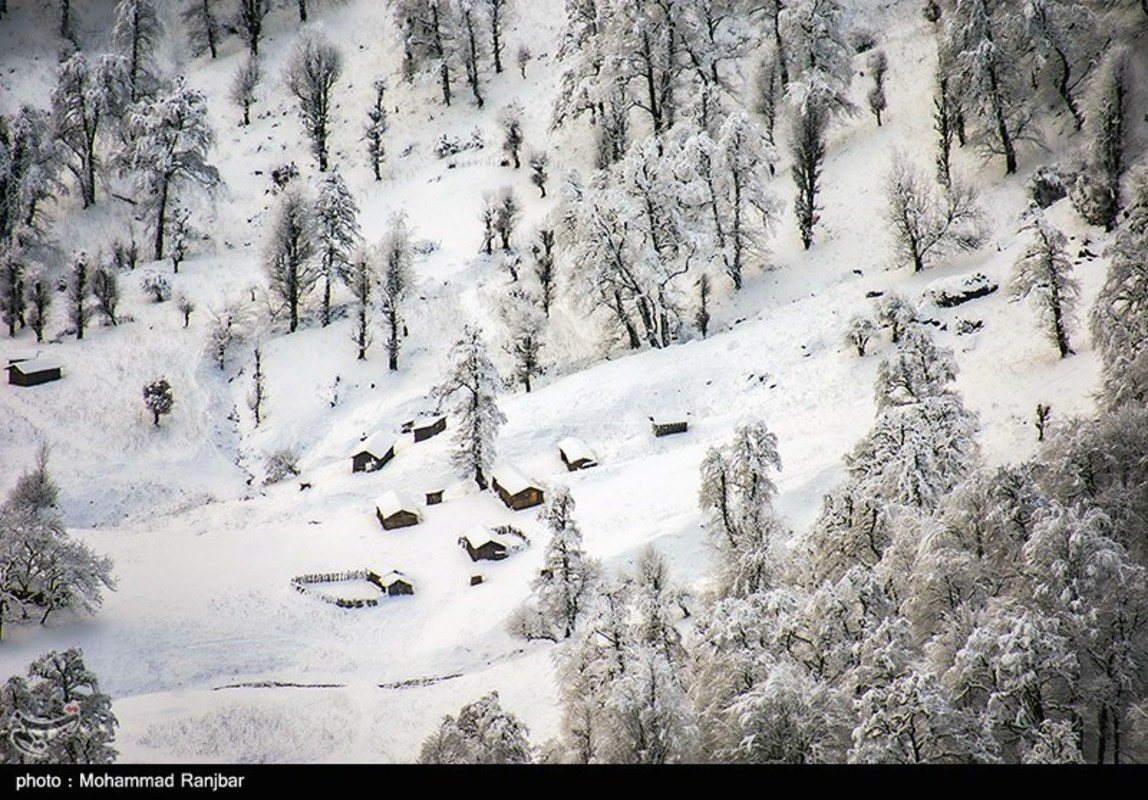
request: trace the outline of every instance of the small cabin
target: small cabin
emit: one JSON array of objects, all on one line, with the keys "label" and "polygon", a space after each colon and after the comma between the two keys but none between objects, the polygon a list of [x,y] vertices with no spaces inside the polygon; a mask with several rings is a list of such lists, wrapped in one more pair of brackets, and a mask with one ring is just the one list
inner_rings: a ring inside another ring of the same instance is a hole
[{"label": "small cabin", "polygon": [[459,540],[459,545],[465,549],[472,560],[476,562],[480,560],[502,560],[508,556],[510,548],[504,540],[484,527],[476,526],[465,533]]},{"label": "small cabin", "polygon": [[394,491],[387,491],[376,500],[376,515],[380,523],[385,530],[390,530],[417,525],[423,520],[420,511],[411,503]]},{"label": "small cabin", "polygon": [[372,472],[382,468],[394,458],[395,452],[395,442],[392,436],[384,434],[377,434],[362,442],[358,450],[352,457],[352,473]]},{"label": "small cabin", "polygon": [[502,500],[506,506],[514,510],[521,510],[542,504],[544,500],[544,493],[542,489],[511,465],[505,464],[495,465],[491,472],[492,480],[492,487]]},{"label": "small cabin", "polygon": [[433,437],[445,431],[446,425],[446,415],[432,415],[405,422],[402,427],[402,432],[412,434],[415,443],[421,442]]},{"label": "small cabin", "polygon": [[649,417],[655,437],[660,437],[677,434],[685,433],[688,429],[688,421],[683,417]]},{"label": "small cabin", "polygon": [[597,466],[598,462],[594,453],[583,440],[572,437],[567,437],[558,443],[559,456],[569,471],[575,471]]},{"label": "small cabin", "polygon": [[22,360],[11,360],[7,367],[9,384],[28,387],[42,384],[62,379],[62,369],[59,364],[40,359],[24,359]]},{"label": "small cabin", "polygon": [[381,575],[371,569],[368,573],[368,580],[389,596],[414,595],[414,587],[412,582],[401,572],[394,570]]},{"label": "small cabin", "polygon": [[442,504],[444,491],[442,489],[426,492],[425,497],[427,506]]}]

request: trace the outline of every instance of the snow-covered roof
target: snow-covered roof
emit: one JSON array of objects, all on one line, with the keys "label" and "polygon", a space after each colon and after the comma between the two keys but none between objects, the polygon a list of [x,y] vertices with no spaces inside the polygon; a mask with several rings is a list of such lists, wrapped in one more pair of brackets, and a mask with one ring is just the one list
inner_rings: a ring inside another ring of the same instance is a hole
[{"label": "snow-covered roof", "polygon": [[537,483],[531,480],[514,466],[506,463],[495,464],[491,471],[492,476],[503,489],[514,495],[531,488],[540,488]]},{"label": "snow-covered roof", "polygon": [[488,543],[493,543],[501,546],[505,548],[509,548],[508,543],[502,538],[492,532],[484,526],[478,525],[469,529],[463,534],[463,538],[467,541],[471,548],[477,549]]},{"label": "snow-covered roof", "polygon": [[444,418],[445,414],[438,413],[440,414],[431,414],[420,416],[413,421],[412,428],[424,428],[432,426]]},{"label": "snow-covered roof", "polygon": [[9,369],[14,367],[19,368],[20,372],[27,374],[44,371],[61,369],[61,364],[57,362],[41,358],[20,361],[7,365]]},{"label": "snow-covered roof", "polygon": [[558,448],[565,456],[567,460],[572,462],[585,461],[597,461],[597,457],[587,444],[583,440],[573,437],[567,437],[558,442]]},{"label": "snow-covered roof", "polygon": [[396,582],[401,581],[409,585],[413,585],[410,579],[402,573],[396,570],[392,570],[384,574],[379,577],[379,583],[384,589],[388,588]]},{"label": "snow-covered roof", "polygon": [[382,514],[384,518],[388,518],[397,513],[404,511],[415,514],[415,516],[421,519],[421,513],[417,507],[400,494],[392,490],[389,490],[378,497],[375,503],[377,510]]},{"label": "snow-covered roof", "polygon": [[361,442],[355,452],[358,453],[366,452],[378,457],[382,456],[395,445],[396,441],[395,436],[389,432],[378,432]]}]

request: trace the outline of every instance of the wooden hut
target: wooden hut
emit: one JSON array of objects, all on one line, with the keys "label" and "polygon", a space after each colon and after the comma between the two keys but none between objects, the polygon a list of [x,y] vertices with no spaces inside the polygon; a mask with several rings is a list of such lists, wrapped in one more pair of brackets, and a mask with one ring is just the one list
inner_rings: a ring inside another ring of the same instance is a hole
[{"label": "wooden hut", "polygon": [[688,432],[688,422],[684,416],[679,417],[650,417],[653,432],[655,437],[660,437]]},{"label": "wooden hut", "polygon": [[381,575],[372,569],[368,574],[368,580],[373,583],[389,596],[408,595],[414,595],[414,585],[401,571],[393,570]]},{"label": "wooden hut", "polygon": [[443,501],[444,490],[439,489],[439,490],[430,491],[425,493],[426,503],[427,506],[441,504]]},{"label": "wooden hut", "polygon": [[510,464],[498,464],[491,471],[493,489],[499,496],[506,506],[514,510],[520,510],[542,504],[544,500],[544,491]]},{"label": "wooden hut", "polygon": [[11,360],[7,367],[9,384],[28,387],[42,384],[61,379],[62,375],[62,370],[59,364],[41,359],[22,359],[20,360]]},{"label": "wooden hut", "polygon": [[477,526],[467,531],[459,540],[459,545],[465,549],[472,560],[476,562],[480,560],[503,560],[509,555],[509,546],[503,539],[482,526]]},{"label": "wooden hut", "polygon": [[416,525],[421,522],[422,516],[418,509],[411,503],[394,491],[387,491],[376,500],[376,515],[380,523],[385,530],[391,530]]},{"label": "wooden hut", "polygon": [[381,468],[394,458],[395,452],[395,441],[392,435],[380,433],[367,439],[361,443],[359,449],[352,455],[352,473],[371,472]]},{"label": "wooden hut", "polygon": [[558,443],[559,455],[569,471],[575,471],[597,466],[598,462],[594,453],[583,440],[572,437],[566,437]]},{"label": "wooden hut", "polygon": [[421,442],[433,437],[445,431],[446,425],[446,415],[430,415],[406,422],[402,427],[402,433],[411,433],[415,443]]}]

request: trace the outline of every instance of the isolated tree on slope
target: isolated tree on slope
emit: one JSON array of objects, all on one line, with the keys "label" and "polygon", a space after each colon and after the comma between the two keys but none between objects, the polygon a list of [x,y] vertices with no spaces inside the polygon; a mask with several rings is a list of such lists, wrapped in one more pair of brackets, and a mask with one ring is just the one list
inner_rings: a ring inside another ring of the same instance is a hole
[{"label": "isolated tree on slope", "polygon": [[306,199],[298,190],[289,190],[281,199],[273,224],[272,234],[264,254],[272,292],[284,302],[289,312],[289,331],[294,333],[298,329],[300,308],[320,277],[320,270],[316,264],[315,221]]},{"label": "isolated tree on slope", "polygon": [[388,368],[392,371],[398,370],[402,336],[405,330],[402,308],[413,281],[411,235],[404,215],[400,214],[391,219],[389,230],[381,246],[382,260],[382,275],[380,285],[381,302],[387,333]]},{"label": "isolated tree on slope", "polygon": [[473,477],[480,490],[488,488],[484,472],[489,469],[495,458],[495,441],[498,430],[507,419],[496,403],[499,381],[497,371],[488,357],[479,327],[467,326],[462,337],[451,349],[449,370],[445,380],[435,389],[440,402],[455,397],[453,412],[455,420],[454,450],[451,457],[452,463],[462,477]]},{"label": "isolated tree on slope", "polygon": [[86,327],[91,315],[91,310],[86,301],[91,290],[91,280],[90,265],[87,254],[80,250],[72,256],[67,286],[68,317],[75,329],[76,339],[83,339]]},{"label": "isolated tree on slope", "polygon": [[905,260],[911,263],[915,271],[922,271],[938,256],[954,250],[965,251],[975,249],[982,242],[981,217],[975,190],[950,180],[950,185],[938,193],[923,175],[905,161],[903,155],[895,155],[893,166],[886,183],[887,210],[886,219],[892,227],[897,249]]},{"label": "isolated tree on slope", "polygon": [[214,134],[208,121],[206,99],[203,94],[178,82],[172,89],[134,107],[127,120],[128,144],[121,158],[124,167],[134,173],[137,182],[147,195],[146,204],[154,209],[155,219],[154,223],[153,258],[158,260],[164,257],[165,234],[169,227],[169,211],[178,201],[181,190],[190,186],[210,190],[220,183],[219,171],[207,162],[207,154],[214,142]]},{"label": "isolated tree on slope", "polygon": [[820,180],[827,148],[825,138],[828,121],[826,110],[819,102],[811,98],[794,116],[790,132],[790,148],[793,161],[792,175],[798,191],[794,206],[803,245],[808,251],[813,242],[813,231],[818,218],[817,196],[820,190]]},{"label": "isolated tree on slope", "polygon": [[315,230],[320,257],[320,272],[323,280],[322,323],[324,327],[331,323],[331,294],[333,282],[347,282],[350,255],[360,238],[357,206],[338,170],[322,178],[314,211]]},{"label": "isolated tree on slope", "polygon": [[377,78],[373,84],[374,93],[372,106],[368,113],[368,123],[365,129],[365,138],[367,142],[368,154],[375,180],[381,181],[381,166],[385,159],[385,141],[384,136],[388,127],[386,110],[384,104],[384,99],[387,86],[384,78]]},{"label": "isolated tree on slope", "polygon": [[356,323],[353,336],[357,349],[357,360],[364,360],[372,339],[370,331],[371,311],[378,286],[377,262],[377,253],[361,247],[352,254],[350,261],[348,285],[355,299],[356,309]]},{"label": "isolated tree on slope", "polygon": [[497,691],[491,693],[461,708],[457,717],[445,716],[437,729],[423,742],[418,761],[422,764],[526,764],[531,762],[533,757],[527,729],[516,717],[501,707]]},{"label": "isolated tree on slope", "polygon": [[528,394],[531,390],[533,378],[543,373],[541,354],[543,346],[541,338],[546,319],[539,300],[521,286],[509,289],[498,309],[507,330],[507,339],[504,349],[514,360],[513,377],[515,381],[521,383]]},{"label": "isolated tree on slope", "polygon": [[[83,662],[82,649],[72,648],[62,652],[52,651],[37,658],[28,668],[29,681],[20,675],[12,676],[0,689],[0,762],[10,764],[111,764],[119,754],[112,745],[118,721],[111,709],[112,699],[100,690],[97,677]],[[24,720],[69,720],[53,737],[42,740],[30,736]]]},{"label": "isolated tree on slope", "polygon": [[297,99],[305,130],[310,138],[313,152],[318,162],[320,171],[326,171],[328,167],[328,141],[331,122],[332,90],[342,71],[342,56],[337,48],[314,31],[304,31],[285,70],[284,80],[288,88]]},{"label": "isolated tree on slope", "polygon": [[159,81],[156,71],[155,54],[164,31],[154,5],[148,0],[119,0],[115,10],[115,22],[112,34],[113,42],[117,52],[125,59],[127,66],[127,76],[130,101],[135,102],[150,95],[158,86]]},{"label": "isolated tree on slope", "polygon": [[162,378],[145,385],[143,392],[144,402],[153,417],[153,423],[155,427],[159,427],[160,417],[170,413],[174,405],[174,399],[172,389],[167,379]]},{"label": "isolated tree on slope", "polygon": [[1046,323],[1048,336],[1057,347],[1060,357],[1064,358],[1073,353],[1068,336],[1072,316],[1079,300],[1080,288],[1072,273],[1072,262],[1067,250],[1067,238],[1042,216],[1036,216],[1024,229],[1033,235],[1033,241],[1017,261],[1010,285],[1010,295],[1017,299],[1033,297],[1039,305],[1040,315]]}]

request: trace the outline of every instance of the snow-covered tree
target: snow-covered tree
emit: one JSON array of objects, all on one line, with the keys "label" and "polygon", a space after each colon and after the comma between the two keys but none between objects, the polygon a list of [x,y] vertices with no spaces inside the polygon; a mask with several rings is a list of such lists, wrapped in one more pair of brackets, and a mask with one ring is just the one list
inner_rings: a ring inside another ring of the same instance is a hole
[{"label": "snow-covered tree", "polygon": [[953,181],[939,192],[930,185],[927,179],[900,155],[895,155],[893,165],[886,182],[886,219],[892,227],[895,245],[902,258],[912,264],[915,272],[925,269],[932,260],[946,252],[975,249],[982,242],[981,215],[975,190]]},{"label": "snow-covered tree", "polygon": [[717,553],[718,592],[723,596],[744,596],[770,588],[776,577],[777,566],[774,549],[786,533],[782,522],[771,507],[777,491],[772,474],[781,468],[776,438],[760,420],[739,427],[730,443],[722,449],[711,448],[702,460],[699,503],[708,516],[706,526],[710,544]]},{"label": "snow-covered tree", "polygon": [[250,56],[238,66],[234,74],[230,90],[230,98],[243,112],[242,124],[246,126],[250,124],[250,110],[256,99],[255,92],[261,76],[258,60],[254,56]]},{"label": "snow-covered tree", "polygon": [[250,51],[252,58],[257,58],[259,54],[259,43],[262,37],[264,20],[270,10],[271,4],[270,0],[238,0],[238,7],[235,13],[234,25]]},{"label": "snow-covered tree", "polygon": [[100,56],[93,65],[82,52],[78,52],[60,65],[57,83],[52,93],[54,135],[66,150],[65,164],[76,178],[84,208],[96,203],[96,183],[100,159],[97,151],[100,136],[107,120],[121,113],[128,97],[127,66],[121,57],[113,55]]},{"label": "snow-covered tree", "polygon": [[598,758],[608,763],[654,765],[691,762],[695,758],[699,734],[696,718],[686,693],[679,667],[671,662],[664,653],[649,645],[639,645],[635,649],[626,671],[617,678],[609,695],[607,732],[599,746]]},{"label": "snow-covered tree", "polygon": [[365,248],[360,247],[352,254],[349,265],[349,278],[348,285],[355,299],[355,328],[353,336],[358,351],[357,360],[364,360],[372,340],[370,328],[373,304],[379,281],[377,271],[377,254]]},{"label": "snow-covered tree", "polygon": [[0,316],[8,326],[9,336],[14,337],[18,327],[23,327],[26,323],[25,276],[25,266],[17,253],[9,252],[4,254],[3,261],[0,265]]},{"label": "snow-covered tree", "polygon": [[[1109,251],[1110,259],[1107,277],[1091,311],[1090,330],[1104,367],[1103,399],[1108,406],[1113,408],[1129,400],[1141,402],[1148,396],[1148,328],[1144,325],[1148,316],[1148,263],[1143,256],[1148,244],[1148,193],[1142,189],[1143,196],[1135,198],[1129,209],[1130,216],[1118,233]],[[1134,186],[1144,186],[1148,173],[1138,173]]]},{"label": "snow-covered tree", "polygon": [[87,302],[91,289],[91,269],[87,255],[83,250],[73,254],[70,267],[67,286],[68,318],[70,322],[74,327],[77,339],[83,339],[86,327],[91,315],[91,309]]},{"label": "snow-covered tree", "polygon": [[937,139],[937,153],[935,160],[937,181],[948,190],[952,188],[952,150],[955,137],[959,134],[960,109],[952,87],[952,79],[945,63],[941,63],[936,72],[933,102],[933,126]]},{"label": "snow-covered tree", "polygon": [[501,74],[504,68],[502,58],[506,25],[511,15],[513,4],[508,0],[483,0],[485,15],[489,23],[491,42],[491,54],[496,75]]},{"label": "snow-covered tree", "polygon": [[[111,764],[119,755],[113,745],[118,721],[112,710],[112,699],[100,690],[98,678],[84,663],[82,649],[73,648],[63,651],[51,651],[35,659],[28,667],[28,679],[14,674],[0,689],[0,762],[8,764]],[[54,736],[41,738],[29,733],[25,720],[48,720],[60,723]]]},{"label": "snow-covered tree", "polygon": [[735,113],[728,116],[719,131],[717,140],[713,143],[705,135],[696,137],[698,171],[708,190],[715,238],[725,269],[737,290],[741,288],[747,258],[761,258],[765,253],[765,238],[777,221],[781,202],[765,188],[761,177],[764,171],[773,171],[775,156],[766,144],[762,133],[745,113]]},{"label": "snow-covered tree", "polygon": [[978,127],[975,132],[979,143],[990,152],[1004,157],[1007,175],[1017,171],[1016,143],[1028,124],[1031,115],[1026,99],[1032,95],[1031,88],[1024,86],[1020,55],[1014,49],[1020,39],[1012,34],[1017,18],[1015,5],[994,0],[958,0],[945,16],[946,24],[943,45],[946,61],[952,68],[954,91],[959,95],[961,108],[974,113]]},{"label": "snow-covered tree", "polygon": [[875,117],[879,128],[882,123],[882,114],[887,107],[887,100],[885,86],[888,69],[888,59],[883,51],[875,51],[870,60],[870,68],[874,84],[867,95],[867,102],[870,110]]},{"label": "snow-covered tree", "polygon": [[376,78],[372,85],[374,91],[372,108],[368,111],[368,122],[365,128],[364,137],[367,143],[368,156],[376,182],[381,180],[381,167],[385,159],[385,135],[388,125],[384,100],[387,87],[386,81],[382,78]]},{"label": "snow-covered tree", "polygon": [[403,305],[413,283],[411,235],[405,216],[400,214],[391,219],[388,232],[382,244],[382,274],[379,288],[387,335],[388,368],[393,371],[398,369],[402,335],[406,330],[403,318]]},{"label": "snow-covered tree", "polygon": [[159,426],[160,417],[170,413],[174,405],[174,397],[171,385],[165,378],[160,378],[145,385],[143,389],[144,402],[149,411],[153,416],[153,423],[155,427]]},{"label": "snow-covered tree", "polygon": [[217,58],[218,44],[226,34],[224,23],[220,17],[218,0],[186,0],[181,16],[184,22],[193,54],[199,55],[206,51],[210,53],[212,59]]},{"label": "snow-covered tree", "polygon": [[153,249],[153,258],[159,260],[165,256],[165,237],[169,224],[169,211],[181,198],[181,193],[190,187],[209,191],[220,183],[219,171],[207,161],[207,155],[214,142],[214,135],[207,116],[207,101],[203,94],[177,81],[173,88],[134,106],[127,119],[128,143],[120,158],[124,169],[132,172],[139,187],[145,194],[145,204],[155,213]]},{"label": "snow-covered tree", "polygon": [[1067,238],[1042,216],[1037,214],[1025,227],[1024,231],[1032,234],[1033,240],[1016,262],[1015,270],[1010,282],[1010,296],[1019,299],[1033,297],[1038,304],[1040,314],[1047,327],[1047,335],[1057,347],[1062,359],[1073,353],[1069,341],[1069,328],[1080,294],[1079,284],[1072,274],[1072,261],[1067,251]]},{"label": "snow-covered tree", "polygon": [[320,172],[328,169],[328,142],[331,123],[332,101],[332,90],[342,71],[342,55],[336,47],[315,31],[304,31],[284,71],[284,82],[298,101],[304,128],[311,141],[312,150],[318,162]]},{"label": "snow-covered tree", "polygon": [[895,293],[886,294],[878,303],[877,310],[878,322],[884,327],[889,328],[891,343],[898,344],[909,327],[916,319],[918,312],[914,305],[903,296]]},{"label": "snow-covered tree", "polygon": [[555,238],[555,233],[552,228],[540,227],[535,232],[530,246],[532,258],[531,265],[533,274],[537,281],[539,289],[539,298],[544,315],[549,317],[551,307],[555,299],[556,283],[556,272],[554,252]]},{"label": "snow-covered tree", "polygon": [[566,487],[559,487],[551,493],[540,518],[550,531],[551,537],[545,552],[542,570],[532,584],[540,618],[546,634],[556,639],[571,638],[591,603],[592,594],[597,582],[600,569],[597,562],[588,556],[583,549],[581,532],[574,518],[575,502]]},{"label": "snow-covered tree", "polygon": [[827,150],[825,138],[829,114],[816,98],[810,98],[801,110],[795,113],[790,127],[790,150],[793,161],[792,174],[797,190],[794,208],[803,245],[808,250],[813,242],[813,231],[819,217],[817,199],[820,188],[820,179]]},{"label": "snow-covered tree", "polygon": [[457,717],[446,715],[437,729],[423,742],[418,761],[422,764],[527,764],[533,762],[533,749],[529,742],[527,729],[514,715],[501,708],[498,692],[494,691],[461,708]]},{"label": "snow-covered tree", "polygon": [[92,295],[96,301],[97,309],[106,321],[113,326],[118,324],[117,309],[120,297],[118,277],[113,267],[102,265],[96,268],[91,277],[91,287]]},{"label": "snow-covered tree", "polygon": [[456,421],[451,461],[461,477],[473,477],[480,490],[488,488],[484,473],[493,463],[495,456],[495,441],[498,430],[507,420],[497,404],[497,394],[500,381],[496,369],[487,354],[480,328],[467,326],[462,337],[455,343],[450,352],[450,367],[444,380],[435,390],[441,402],[454,397],[453,415]]},{"label": "snow-covered tree", "polygon": [[869,317],[858,314],[851,317],[847,325],[845,341],[855,349],[859,357],[865,356],[868,343],[876,331],[878,326]]},{"label": "snow-covered tree", "polygon": [[42,272],[36,272],[28,275],[25,281],[27,288],[26,302],[27,306],[26,319],[27,325],[35,332],[37,343],[42,343],[47,323],[48,311],[52,303],[53,295],[47,278]]},{"label": "snow-covered tree", "polygon": [[482,61],[485,55],[485,44],[479,34],[482,21],[482,6],[472,0],[455,0],[455,15],[458,22],[461,55],[465,73],[477,106],[481,109],[484,104],[481,88]]},{"label": "snow-covered tree", "polygon": [[1129,94],[1131,89],[1127,49],[1117,44],[1109,49],[1092,80],[1086,100],[1084,127],[1088,139],[1086,147],[1086,169],[1078,178],[1070,193],[1073,202],[1089,224],[1102,225],[1109,231],[1115,227],[1120,209],[1120,182],[1127,165],[1126,147],[1129,113]]},{"label": "snow-covered tree", "polygon": [[543,373],[541,352],[543,348],[542,335],[546,320],[540,301],[533,293],[521,287],[512,287],[500,302],[498,310],[507,331],[507,337],[504,348],[513,360],[513,379],[529,393],[532,387],[532,380]]},{"label": "snow-covered tree", "polygon": [[185,207],[176,205],[168,216],[167,251],[173,267],[173,272],[178,274],[180,265],[187,256],[191,238],[194,232],[190,224],[190,211]]},{"label": "snow-covered tree", "polygon": [[549,179],[547,168],[549,161],[549,157],[545,151],[532,151],[529,156],[528,162],[531,172],[530,179],[532,184],[539,188],[541,197],[546,198],[546,184]]},{"label": "snow-covered tree", "polygon": [[452,98],[452,63],[456,58],[455,50],[458,24],[453,3],[446,0],[401,0],[394,4],[395,18],[403,39],[403,56],[402,71],[405,80],[410,81],[421,71],[437,72],[445,105],[450,106]]},{"label": "snow-covered tree", "polygon": [[808,107],[815,106],[831,117],[853,112],[853,105],[849,98],[849,90],[853,75],[852,52],[844,38],[844,11],[838,0],[787,0],[777,3],[781,8],[778,14],[780,37],[785,43],[783,51],[788,62],[784,83],[788,95],[805,114]]},{"label": "snow-covered tree", "polygon": [[323,292],[321,316],[323,327],[331,323],[331,293],[334,282],[347,283],[350,255],[360,239],[357,206],[339,172],[335,170],[321,180],[313,212],[315,228],[316,244],[320,257],[320,273],[323,284]]},{"label": "snow-covered tree", "polygon": [[115,9],[115,20],[112,32],[112,40],[116,51],[125,61],[127,68],[128,97],[133,103],[151,95],[158,87],[159,81],[155,56],[163,33],[163,27],[153,3],[148,0],[119,0]]},{"label": "snow-covered tree", "polygon": [[516,170],[521,166],[520,154],[524,141],[522,126],[523,109],[520,105],[513,103],[501,108],[498,117],[498,121],[503,133],[503,140],[502,149],[511,160]]},{"label": "snow-covered tree", "polygon": [[59,491],[47,470],[47,450],[41,449],[35,468],[21,476],[0,508],[0,639],[5,622],[28,619],[36,613],[42,625],[52,612],[65,608],[93,614],[101,604],[103,590],[115,588],[111,559],[98,556],[84,544],[69,537],[56,504]]},{"label": "snow-covered tree", "polygon": [[61,154],[52,136],[49,112],[25,105],[10,119],[0,115],[0,240],[11,254],[13,247],[38,245],[43,239],[41,208],[45,201],[65,192],[58,176],[61,166]]},{"label": "snow-covered tree", "polygon": [[510,239],[522,215],[521,204],[517,195],[511,187],[505,186],[499,192],[497,196],[493,222],[493,231],[498,234],[503,251],[511,251]]},{"label": "snow-covered tree", "polygon": [[270,238],[265,249],[265,265],[268,272],[271,291],[286,305],[289,315],[289,332],[295,332],[298,328],[300,311],[307,297],[321,276],[321,271],[316,263],[317,246],[314,216],[307,199],[297,190],[289,190],[284,193],[277,209]]}]

